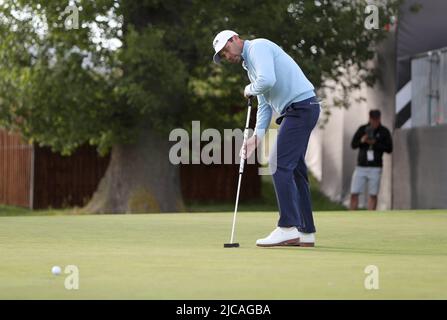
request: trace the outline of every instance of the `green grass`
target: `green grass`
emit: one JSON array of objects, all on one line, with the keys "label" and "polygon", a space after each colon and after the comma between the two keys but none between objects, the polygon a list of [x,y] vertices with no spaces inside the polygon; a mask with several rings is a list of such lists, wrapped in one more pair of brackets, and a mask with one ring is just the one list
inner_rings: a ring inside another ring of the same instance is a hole
[{"label": "green grass", "polygon": [[76,213],[75,209],[60,209],[38,210],[32,210],[25,208],[21,207],[9,206],[0,204],[0,217],[5,216],[9,217],[14,216],[44,216],[63,215],[67,215]]},{"label": "green grass", "polygon": [[[141,215],[23,216],[0,218],[0,299],[280,299],[447,299],[447,211],[347,212],[315,213],[317,229],[317,246],[313,248],[286,247],[282,248],[257,248],[254,244],[255,240],[268,234],[277,222],[277,212],[242,212],[238,215],[236,239],[241,244],[241,248],[223,249],[223,243],[228,242],[231,229],[232,213],[147,214]],[[52,265],[76,265],[80,272],[80,290],[65,290],[64,285],[65,275],[53,276],[50,272]],[[379,267],[379,290],[364,289],[365,269],[369,264]]]}]

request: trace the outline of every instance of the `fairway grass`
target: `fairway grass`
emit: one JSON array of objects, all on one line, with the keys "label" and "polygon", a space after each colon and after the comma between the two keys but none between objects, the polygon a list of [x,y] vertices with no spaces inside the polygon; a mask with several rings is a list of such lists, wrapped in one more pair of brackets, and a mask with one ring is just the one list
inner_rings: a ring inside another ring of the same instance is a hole
[{"label": "fairway grass", "polygon": [[[41,216],[0,217],[0,299],[274,299],[447,299],[447,211],[406,211],[372,212],[361,211],[357,212],[320,212],[315,214],[317,230],[317,243],[315,248],[284,247],[278,248],[256,248],[255,239],[265,236],[273,230],[277,220],[277,212],[242,212],[238,214],[235,239],[241,244],[241,248],[223,248],[223,244],[229,241],[233,212],[219,213]],[[50,270],[54,266],[76,265],[79,270],[79,290],[68,290],[64,288],[65,273],[55,277]],[[379,290],[365,289],[365,268],[370,265],[378,266],[379,274]]]}]

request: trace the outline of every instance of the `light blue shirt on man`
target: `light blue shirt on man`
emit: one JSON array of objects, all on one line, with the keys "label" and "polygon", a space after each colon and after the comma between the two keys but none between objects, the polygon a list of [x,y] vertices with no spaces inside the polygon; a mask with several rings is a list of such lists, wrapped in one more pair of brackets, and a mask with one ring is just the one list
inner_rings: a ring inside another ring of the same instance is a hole
[{"label": "light blue shirt on man", "polygon": [[304,74],[296,62],[276,44],[266,39],[259,38],[250,41],[245,39],[242,53],[243,63],[243,67],[247,71],[251,84],[247,86],[246,90],[249,94],[258,98],[258,107],[255,133],[258,137],[262,137],[270,124],[273,110],[279,114],[283,111],[286,106],[315,96],[314,87]]}]

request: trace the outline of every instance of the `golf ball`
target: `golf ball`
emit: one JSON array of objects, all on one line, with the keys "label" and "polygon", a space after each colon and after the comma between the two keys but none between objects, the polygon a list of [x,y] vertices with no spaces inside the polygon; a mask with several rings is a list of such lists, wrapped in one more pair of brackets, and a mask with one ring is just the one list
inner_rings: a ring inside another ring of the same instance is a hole
[{"label": "golf ball", "polygon": [[58,266],[53,266],[51,270],[54,275],[59,275],[61,272],[61,268]]}]

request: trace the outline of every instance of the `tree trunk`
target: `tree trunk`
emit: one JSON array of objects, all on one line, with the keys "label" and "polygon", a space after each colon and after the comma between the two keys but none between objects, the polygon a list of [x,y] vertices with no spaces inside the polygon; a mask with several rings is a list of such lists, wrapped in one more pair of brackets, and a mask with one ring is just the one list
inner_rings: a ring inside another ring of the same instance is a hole
[{"label": "tree trunk", "polygon": [[110,163],[91,200],[83,209],[83,211],[93,213],[132,213],[155,212],[171,212],[184,211],[184,208],[180,185],[179,166],[172,165],[169,160],[169,153],[170,143],[168,139],[145,128],[135,144],[123,145],[117,145],[112,148]]}]

